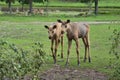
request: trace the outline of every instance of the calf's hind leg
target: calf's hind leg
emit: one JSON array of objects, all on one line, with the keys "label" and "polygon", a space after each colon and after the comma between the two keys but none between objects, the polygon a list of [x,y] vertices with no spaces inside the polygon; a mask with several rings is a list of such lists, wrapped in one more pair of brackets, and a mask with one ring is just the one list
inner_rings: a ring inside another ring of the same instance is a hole
[{"label": "calf's hind leg", "polygon": [[55,55],[53,50],[54,40],[51,40],[51,48],[52,56],[55,64]]},{"label": "calf's hind leg", "polygon": [[71,47],[72,41],[73,40],[68,40],[68,47],[67,56],[66,65],[68,65],[69,61],[69,56]]},{"label": "calf's hind leg", "polygon": [[80,65],[80,61],[79,52],[79,39],[76,39],[75,42],[76,42],[76,46],[77,58],[78,65]]},{"label": "calf's hind leg", "polygon": [[61,38],[61,58],[63,58],[63,35]]},{"label": "calf's hind leg", "polygon": [[[89,41],[88,37],[83,37],[85,38],[82,38],[85,48],[85,52],[84,61],[85,63],[87,58],[88,58],[89,62],[91,62],[90,53],[90,48]],[[87,57],[87,56],[88,56],[89,57]]]},{"label": "calf's hind leg", "polygon": [[91,58],[90,51],[90,43],[89,38],[89,34],[87,34],[86,40],[87,44],[88,56],[88,61],[91,62]]}]

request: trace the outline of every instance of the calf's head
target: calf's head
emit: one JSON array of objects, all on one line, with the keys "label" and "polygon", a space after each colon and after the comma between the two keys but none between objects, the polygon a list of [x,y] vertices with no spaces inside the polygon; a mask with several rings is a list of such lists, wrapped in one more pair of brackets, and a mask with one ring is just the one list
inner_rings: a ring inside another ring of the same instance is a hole
[{"label": "calf's head", "polygon": [[68,25],[70,22],[70,20],[65,21],[57,20],[58,23],[61,23],[62,30],[61,32],[63,35],[63,33],[67,31],[65,30],[67,30],[69,26]]},{"label": "calf's head", "polygon": [[49,37],[48,35],[49,39],[52,39],[54,36],[56,32],[56,27],[58,26],[54,25],[50,26],[45,25],[44,27],[47,29],[48,29],[48,33]]}]

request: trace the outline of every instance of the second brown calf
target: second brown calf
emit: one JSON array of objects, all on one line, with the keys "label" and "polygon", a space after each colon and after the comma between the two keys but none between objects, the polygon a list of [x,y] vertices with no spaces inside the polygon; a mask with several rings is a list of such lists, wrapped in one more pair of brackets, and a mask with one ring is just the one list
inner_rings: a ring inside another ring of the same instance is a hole
[{"label": "second brown calf", "polygon": [[69,63],[69,57],[72,41],[73,40],[74,40],[76,44],[76,50],[77,56],[77,60],[78,66],[80,64],[79,51],[79,46],[80,48],[79,43],[79,38],[82,38],[83,42],[85,46],[85,50],[84,63],[86,60],[88,56],[89,63],[90,61],[91,63],[90,53],[89,48],[90,50],[90,46],[88,45],[90,45],[89,40],[89,34],[90,28],[89,30],[89,25],[85,23],[73,23],[69,21],[71,20],[64,21],[58,20],[59,23],[62,23],[61,28],[62,26],[62,32],[67,32],[68,44],[67,58],[66,65]]}]

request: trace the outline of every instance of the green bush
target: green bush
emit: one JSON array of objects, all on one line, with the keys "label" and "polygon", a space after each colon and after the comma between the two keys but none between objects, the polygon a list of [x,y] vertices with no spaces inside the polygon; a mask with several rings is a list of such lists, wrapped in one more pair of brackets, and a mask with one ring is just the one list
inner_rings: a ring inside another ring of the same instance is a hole
[{"label": "green bush", "polygon": [[41,66],[44,62],[45,55],[46,53],[42,50],[43,46],[44,45],[39,42],[35,43],[32,47],[32,50],[31,51],[25,50],[21,48],[19,48],[14,44],[9,44],[8,42],[1,40],[0,41],[0,79],[2,80],[6,79],[10,79],[14,80],[23,78],[26,74],[30,73],[34,75],[35,75]]},{"label": "green bush", "polygon": [[113,34],[110,39],[112,41],[112,45],[110,51],[111,54],[115,55],[115,61],[112,63],[110,63],[114,66],[112,66],[114,70],[113,74],[111,75],[110,80],[120,80],[120,49],[119,51],[120,47],[120,31],[116,29],[114,29],[113,32]]}]

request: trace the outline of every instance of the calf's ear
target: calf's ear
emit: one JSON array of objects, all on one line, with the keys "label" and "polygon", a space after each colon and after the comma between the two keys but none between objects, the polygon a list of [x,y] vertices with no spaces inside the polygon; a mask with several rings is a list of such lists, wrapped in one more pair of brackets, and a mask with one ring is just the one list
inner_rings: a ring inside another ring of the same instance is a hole
[{"label": "calf's ear", "polygon": [[47,25],[43,26],[47,29],[49,29],[49,27]]},{"label": "calf's ear", "polygon": [[67,23],[70,23],[70,20],[68,18]]},{"label": "calf's ear", "polygon": [[63,22],[59,19],[58,18],[57,22],[61,23]]},{"label": "calf's ear", "polygon": [[54,29],[58,26],[54,25],[53,28]]}]

